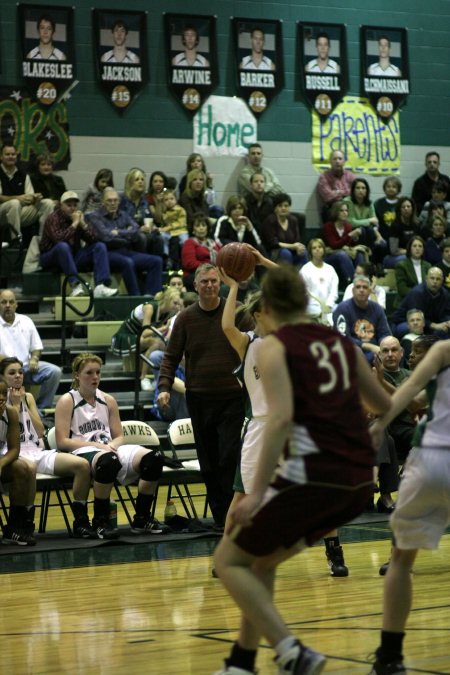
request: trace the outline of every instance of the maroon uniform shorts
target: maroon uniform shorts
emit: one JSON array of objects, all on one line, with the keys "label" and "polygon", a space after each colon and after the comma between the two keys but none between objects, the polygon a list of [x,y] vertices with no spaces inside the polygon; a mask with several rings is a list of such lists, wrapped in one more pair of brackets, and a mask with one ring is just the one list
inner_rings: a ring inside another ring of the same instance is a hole
[{"label": "maroon uniform shorts", "polygon": [[302,485],[277,477],[268,489],[270,496],[255,514],[249,527],[236,526],[228,533],[233,541],[246,552],[257,557],[268,555],[282,547],[288,549],[301,540],[310,546],[330,531],[351,521],[363,511],[373,493],[373,483],[369,474],[367,482],[352,487],[317,483]]}]

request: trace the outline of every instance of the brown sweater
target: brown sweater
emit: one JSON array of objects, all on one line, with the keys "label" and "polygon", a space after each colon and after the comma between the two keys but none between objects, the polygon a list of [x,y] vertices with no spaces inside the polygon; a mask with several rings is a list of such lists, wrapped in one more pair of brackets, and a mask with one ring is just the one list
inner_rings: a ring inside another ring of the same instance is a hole
[{"label": "brown sweater", "polygon": [[169,392],[173,383],[175,370],[185,353],[186,384],[187,390],[193,393],[208,395],[213,395],[217,398],[229,398],[241,394],[242,390],[236,378],[231,372],[239,365],[239,357],[229,343],[222,330],[221,321],[225,302],[222,298],[218,309],[207,311],[201,309],[198,302],[184,310],[177,316],[160,369],[159,388],[161,392]]}]

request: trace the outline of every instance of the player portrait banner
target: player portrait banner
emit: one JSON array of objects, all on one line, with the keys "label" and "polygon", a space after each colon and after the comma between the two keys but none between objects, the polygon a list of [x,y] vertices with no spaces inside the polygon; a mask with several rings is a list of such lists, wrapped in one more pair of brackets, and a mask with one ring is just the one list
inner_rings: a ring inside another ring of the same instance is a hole
[{"label": "player portrait banner", "polygon": [[361,94],[367,96],[379,116],[383,119],[389,119],[394,112],[403,104],[410,92],[410,83],[408,49],[407,42],[407,30],[403,28],[362,26],[360,35],[361,53]]},{"label": "player portrait banner", "polygon": [[218,83],[217,49],[216,34],[216,21],[214,16],[210,16],[164,13],[167,52],[168,74],[168,85],[176,98],[185,110],[191,113],[195,113],[210,94]]},{"label": "player portrait banner", "polygon": [[232,31],[235,42],[235,60],[237,88],[238,95],[246,101],[249,107],[256,116],[260,116],[267,108],[275,96],[284,87],[284,72],[281,21],[277,20],[247,19],[234,17],[232,21]]},{"label": "player portrait banner", "polygon": [[312,111],[312,146],[314,167],[319,173],[330,168],[329,160],[332,151],[339,150],[345,155],[345,166],[356,174],[377,175],[395,175],[400,173],[401,146],[399,116],[398,112],[391,116],[389,120],[384,120],[378,116],[366,98],[347,96],[326,118]]},{"label": "player portrait banner", "polygon": [[346,94],[348,86],[348,68],[346,48],[346,33],[345,26],[341,24],[298,22],[298,32],[300,63],[300,81],[304,96],[309,105],[322,117],[328,116]]},{"label": "player portrait banner", "polygon": [[74,11],[71,7],[18,4],[18,23],[22,55],[22,73],[32,97],[45,107],[49,107],[62,99],[76,82],[75,63],[74,21]]},{"label": "player portrait banner", "polygon": [[57,103],[50,107],[45,108],[32,98],[24,87],[2,86],[0,90],[0,124],[1,144],[8,143],[14,144],[20,156],[21,161],[27,163],[32,162],[37,155],[44,153],[50,153],[57,169],[67,169],[70,161],[70,140],[66,104],[62,102]]},{"label": "player portrait banner", "polygon": [[147,13],[141,11],[115,10],[105,10],[93,9],[93,29],[97,70],[100,87],[105,91],[112,106],[121,114],[128,109],[146,85],[148,81],[148,64],[146,23]]}]

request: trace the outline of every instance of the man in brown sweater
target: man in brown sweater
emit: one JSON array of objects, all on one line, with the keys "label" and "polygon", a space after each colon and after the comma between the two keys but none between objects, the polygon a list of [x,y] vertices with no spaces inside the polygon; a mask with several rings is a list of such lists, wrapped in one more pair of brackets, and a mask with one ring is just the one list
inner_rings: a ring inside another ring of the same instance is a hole
[{"label": "man in brown sweater", "polygon": [[181,312],[176,319],[160,370],[158,405],[163,408],[169,405],[171,388],[176,369],[184,353],[186,368],[186,400],[191,417],[200,465],[207,490],[208,499],[217,529],[223,529],[225,517],[233,495],[233,480],[239,456],[241,430],[244,417],[244,403],[242,391],[233,371],[239,363],[237,354],[231,347],[222,330],[221,322],[225,301],[219,297],[220,281],[217,269],[209,263],[201,265],[196,271],[194,285],[199,297],[198,302]]}]

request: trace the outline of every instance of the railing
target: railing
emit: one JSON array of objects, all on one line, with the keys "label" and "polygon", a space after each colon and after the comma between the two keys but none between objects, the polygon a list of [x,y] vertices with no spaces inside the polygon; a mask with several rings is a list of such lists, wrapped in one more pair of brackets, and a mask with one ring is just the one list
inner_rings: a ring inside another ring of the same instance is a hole
[{"label": "railing", "polygon": [[[61,363],[63,372],[71,372],[71,358],[70,349],[66,347],[67,330],[66,307],[68,307],[76,314],[81,317],[87,316],[91,311],[94,304],[94,300],[93,291],[89,283],[85,281],[82,277],[76,274],[65,275],[62,285],[62,307],[61,320],[62,324],[61,329]],[[88,308],[82,311],[68,299],[67,292],[67,287],[75,278],[86,290],[88,295],[83,297],[89,297]]]}]

